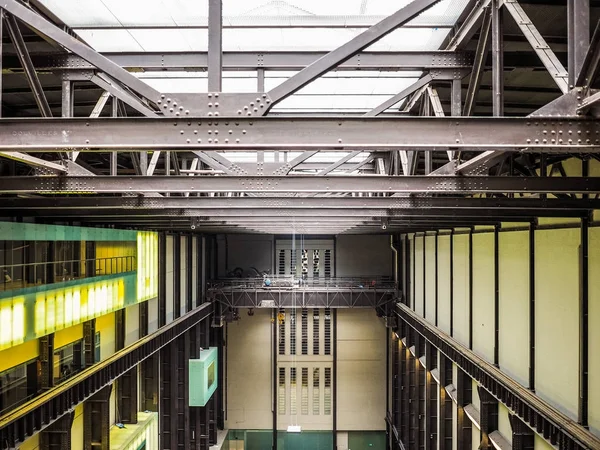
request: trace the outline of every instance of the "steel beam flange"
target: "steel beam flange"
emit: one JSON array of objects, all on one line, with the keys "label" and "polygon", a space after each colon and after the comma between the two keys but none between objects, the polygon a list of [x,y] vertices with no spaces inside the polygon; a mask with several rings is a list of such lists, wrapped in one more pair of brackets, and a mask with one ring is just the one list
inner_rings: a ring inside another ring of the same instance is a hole
[{"label": "steel beam flange", "polygon": [[231,93],[210,92],[200,94],[162,93],[156,102],[165,116],[180,117],[205,116],[210,117],[228,116],[229,117],[244,117],[263,116],[270,107],[271,103],[271,99],[267,93]]}]

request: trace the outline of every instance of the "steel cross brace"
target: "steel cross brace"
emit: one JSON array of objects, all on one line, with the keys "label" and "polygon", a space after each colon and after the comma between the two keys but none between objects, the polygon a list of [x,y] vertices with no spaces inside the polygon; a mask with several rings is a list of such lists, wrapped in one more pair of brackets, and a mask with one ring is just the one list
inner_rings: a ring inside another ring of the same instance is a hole
[{"label": "steel cross brace", "polygon": [[383,150],[404,149],[441,150],[445,147],[479,149],[497,148],[506,151],[527,147],[539,152],[597,152],[600,148],[600,122],[591,119],[533,118],[402,117],[392,118],[379,117],[341,118],[308,117],[298,118],[272,117],[242,118],[204,118],[182,119],[152,118],[113,118],[0,119],[0,150],[40,152],[73,150],[105,152],[115,150],[145,151],[154,150],[226,150],[231,151],[301,149],[345,151],[349,149]]}]

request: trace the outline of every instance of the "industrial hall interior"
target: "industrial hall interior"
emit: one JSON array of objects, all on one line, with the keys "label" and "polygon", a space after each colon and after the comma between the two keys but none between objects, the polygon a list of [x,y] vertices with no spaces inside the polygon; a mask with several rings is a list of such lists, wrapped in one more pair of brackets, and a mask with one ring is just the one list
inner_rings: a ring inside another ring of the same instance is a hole
[{"label": "industrial hall interior", "polygon": [[0,0],[0,450],[600,450],[600,0]]}]

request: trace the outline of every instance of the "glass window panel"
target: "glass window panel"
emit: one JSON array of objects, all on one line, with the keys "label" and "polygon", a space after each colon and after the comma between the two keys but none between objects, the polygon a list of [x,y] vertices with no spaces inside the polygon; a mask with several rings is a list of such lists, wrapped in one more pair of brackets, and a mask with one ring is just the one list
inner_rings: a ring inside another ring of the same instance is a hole
[{"label": "glass window panel", "polygon": [[123,29],[107,30],[88,30],[80,29],[76,32],[82,39],[99,52],[133,52],[144,51],[144,50],[128,31]]}]

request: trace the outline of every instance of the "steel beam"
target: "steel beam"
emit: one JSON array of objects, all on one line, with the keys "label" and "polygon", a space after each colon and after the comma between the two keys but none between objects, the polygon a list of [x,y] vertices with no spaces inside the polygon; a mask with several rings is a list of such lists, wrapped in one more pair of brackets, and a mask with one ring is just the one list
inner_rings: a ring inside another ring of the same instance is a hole
[{"label": "steel beam", "polygon": [[[443,209],[455,211],[458,216],[465,210],[482,210],[497,211],[516,210],[531,211],[533,215],[543,211],[561,211],[576,210],[581,211],[600,209],[600,199],[560,198],[528,198],[426,197],[292,197],[288,196],[250,197],[192,197],[188,198],[174,197],[116,197],[112,196],[102,197],[53,197],[38,198],[2,197],[0,210],[8,209],[18,211],[54,209],[96,210],[101,209],[153,210],[186,209],[205,209],[207,214],[216,209],[238,210],[239,214],[244,215],[243,210],[250,209],[268,210],[289,209],[310,210],[319,209],[346,210],[350,209],[433,210],[437,213]],[[341,210],[342,215],[347,213]]]},{"label": "steel beam", "polygon": [[50,170],[54,172],[65,173],[67,172],[67,168],[60,164],[48,161],[29,155],[25,153],[17,152],[8,152],[0,151],[0,157],[2,157],[26,164],[30,166],[45,169]]},{"label": "steel beam", "polygon": [[509,12],[534,50],[538,55],[549,73],[563,94],[569,92],[568,79],[568,73],[537,29],[518,2],[517,0],[503,0],[502,4]]},{"label": "steel beam", "polygon": [[[461,52],[433,50],[435,51],[402,51],[382,52],[364,51],[339,64],[335,70],[415,70],[469,68],[473,65],[470,53]],[[325,56],[328,52],[308,51],[286,52],[223,52],[223,70],[301,70]],[[118,66],[130,69],[143,69],[147,71],[161,71],[166,69],[207,71],[208,65],[208,52],[142,52],[140,53],[104,53],[103,55]],[[53,54],[49,55],[31,55],[35,66],[41,69],[64,70],[76,68],[82,70],[93,70],[95,66],[75,54]],[[6,68],[18,68],[18,61],[7,58]]]},{"label": "steel beam", "polygon": [[181,192],[208,193],[213,192],[298,193],[328,192],[359,193],[369,192],[394,193],[510,193],[600,193],[600,177],[494,177],[480,176],[466,177],[444,176],[429,177],[425,176],[398,177],[390,176],[344,176],[322,177],[298,176],[242,176],[196,177],[138,176],[132,177],[116,176],[96,176],[44,177],[0,177],[0,192],[9,193],[93,193],[118,193]]},{"label": "steel beam", "polygon": [[588,90],[594,82],[600,69],[600,21],[596,26],[594,33],[585,57],[582,68],[580,70],[576,85],[585,89]]},{"label": "steel beam", "polygon": [[14,16],[7,13],[5,18],[7,29],[20,62],[23,69],[37,105],[43,117],[52,117],[52,113],[34,65],[33,64],[24,40],[18,24]]},{"label": "steel beam", "polygon": [[450,41],[446,48],[449,50],[454,51],[465,46],[469,42],[476,31],[484,11],[486,7],[488,7],[492,0],[478,0],[472,10],[456,33]]},{"label": "steel beam", "polygon": [[504,60],[503,19],[502,0],[492,0],[491,5],[491,22],[492,44],[492,85],[493,95],[492,102],[493,116],[498,117],[504,115]]},{"label": "steel beam", "polygon": [[422,0],[418,2],[412,2],[395,13],[379,22],[338,48],[330,52],[281,84],[267,93],[272,101],[271,107],[299,90],[322,75],[350,58],[412,19],[438,2],[440,0]]},{"label": "steel beam", "polygon": [[574,87],[581,71],[590,43],[590,4],[589,0],[567,0],[567,7],[568,41],[568,83],[570,88]]},{"label": "steel beam", "polygon": [[355,151],[348,153],[348,154],[337,161],[328,166],[316,174],[318,176],[324,176],[328,174],[356,156],[362,152],[360,151]]},{"label": "steel beam", "polygon": [[222,14],[222,0],[209,0],[208,5],[208,88],[209,92],[222,92],[222,71],[223,67],[222,38],[223,19]]},{"label": "steel beam", "polygon": [[157,114],[138,99],[124,89],[116,82],[105,75],[101,74],[91,76],[91,81],[98,86],[133,108],[147,117],[157,117]]},{"label": "steel beam", "polygon": [[600,123],[587,119],[575,119],[567,121],[561,118],[428,118],[424,117],[374,118],[319,118],[260,117],[256,118],[193,118],[183,119],[151,118],[87,119],[83,118],[39,119],[0,119],[0,150],[15,151],[60,151],[66,149],[76,149],[84,151],[105,151],[122,149],[144,151],[159,149],[180,150],[221,150],[238,151],[278,149],[329,149],[339,151],[350,149],[421,149],[436,150],[448,147],[480,149],[495,148],[506,150],[528,147],[540,152],[595,152],[600,150]]}]

